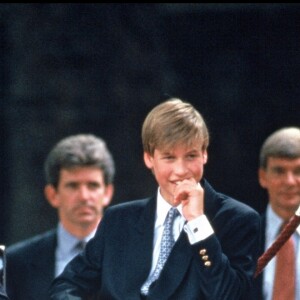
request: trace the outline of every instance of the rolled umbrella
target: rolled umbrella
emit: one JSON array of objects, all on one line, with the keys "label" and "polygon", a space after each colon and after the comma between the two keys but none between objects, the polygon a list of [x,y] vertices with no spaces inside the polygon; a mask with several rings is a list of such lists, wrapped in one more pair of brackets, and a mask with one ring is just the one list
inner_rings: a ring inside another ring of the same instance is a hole
[{"label": "rolled umbrella", "polygon": [[257,262],[256,271],[254,277],[257,277],[268,263],[276,254],[290,237],[295,231],[299,225],[300,223],[300,204],[294,215],[284,227],[276,239],[271,245],[259,258]]}]

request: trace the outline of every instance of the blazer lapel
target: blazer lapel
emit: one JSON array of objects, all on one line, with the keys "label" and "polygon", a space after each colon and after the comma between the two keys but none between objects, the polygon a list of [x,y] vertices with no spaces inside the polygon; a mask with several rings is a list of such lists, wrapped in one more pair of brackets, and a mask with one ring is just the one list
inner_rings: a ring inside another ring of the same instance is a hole
[{"label": "blazer lapel", "polygon": [[32,271],[28,274],[30,277],[30,274],[34,274],[35,282],[36,285],[44,286],[48,286],[51,281],[53,280],[54,276],[55,258],[56,236],[56,232],[52,231],[49,235],[44,241],[38,250],[36,254],[30,263]]},{"label": "blazer lapel", "polygon": [[147,200],[143,209],[141,213],[137,217],[134,225],[136,233],[136,241],[128,246],[127,252],[133,262],[132,271],[128,273],[128,276],[132,276],[128,282],[135,282],[141,286],[146,279],[150,271],[152,262],[153,243],[154,231],[154,227],[156,207],[156,201],[154,197]]},{"label": "blazer lapel", "polygon": [[188,237],[183,229],[172,250],[164,267],[154,287],[150,289],[147,299],[151,300],[152,299],[169,299],[174,292],[181,283],[190,264],[192,257],[192,249],[189,245]]}]

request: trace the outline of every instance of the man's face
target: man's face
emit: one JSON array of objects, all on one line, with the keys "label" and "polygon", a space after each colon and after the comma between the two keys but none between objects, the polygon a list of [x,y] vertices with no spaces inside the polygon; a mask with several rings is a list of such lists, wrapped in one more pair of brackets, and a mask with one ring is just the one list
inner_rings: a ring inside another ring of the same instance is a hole
[{"label": "man's face", "polygon": [[184,179],[191,180],[198,182],[200,181],[203,175],[204,165],[207,160],[207,155],[206,151],[202,151],[200,147],[189,147],[178,145],[172,149],[162,150],[155,149],[153,156],[148,153],[144,153],[144,160],[147,167],[151,169],[160,187],[162,196],[172,205],[173,201],[173,194],[176,184]]},{"label": "man's face", "polygon": [[267,163],[266,169],[259,169],[259,181],[262,187],[266,189],[268,193],[270,202],[275,212],[276,212],[280,215],[279,211],[283,211],[290,212],[290,214],[293,214],[300,204],[300,158],[294,159],[279,158],[273,157],[269,157]]},{"label": "man's face", "polygon": [[76,167],[78,168],[66,169],[62,169],[60,172],[60,177],[57,189],[52,186],[47,186],[50,190],[49,194],[47,197],[51,205],[57,209],[61,220],[65,226],[79,226],[84,227],[97,226],[103,214],[103,208],[109,204],[112,196],[112,185],[106,186],[104,180],[103,174],[100,169],[93,167]]}]

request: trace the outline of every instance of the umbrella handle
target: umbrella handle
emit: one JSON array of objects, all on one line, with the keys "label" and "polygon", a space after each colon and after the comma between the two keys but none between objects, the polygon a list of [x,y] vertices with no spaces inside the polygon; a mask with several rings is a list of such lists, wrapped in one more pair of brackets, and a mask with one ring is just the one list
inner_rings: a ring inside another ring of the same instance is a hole
[{"label": "umbrella handle", "polygon": [[268,263],[276,254],[284,244],[296,230],[300,223],[300,204],[294,215],[285,226],[277,238],[272,244],[259,258],[257,262],[256,271],[254,276],[255,278],[261,273],[263,269]]}]

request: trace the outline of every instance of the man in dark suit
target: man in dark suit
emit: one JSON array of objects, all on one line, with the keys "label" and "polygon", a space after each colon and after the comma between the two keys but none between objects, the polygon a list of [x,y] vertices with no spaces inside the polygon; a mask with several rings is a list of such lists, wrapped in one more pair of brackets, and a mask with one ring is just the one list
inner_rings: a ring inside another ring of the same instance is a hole
[{"label": "man in dark suit", "polygon": [[[214,190],[212,186],[203,178],[204,166],[207,161],[209,138],[207,127],[200,113],[191,105],[178,99],[172,98],[155,107],[148,115],[143,123],[142,134],[145,164],[152,172],[159,186],[155,196],[112,206],[108,208],[94,238],[90,240],[84,252],[69,263],[63,273],[55,279],[50,290],[52,300],[71,299],[85,299],[85,295],[91,291],[98,290],[101,299],[129,300],[148,299],[163,300],[167,299],[194,300],[204,299],[217,300],[225,300],[246,299],[247,292],[251,287],[256,263],[259,226],[259,215],[250,207]],[[176,241],[166,261],[162,260],[172,243],[172,238]],[[169,210],[173,212],[175,206],[178,216],[169,221]],[[157,272],[156,266],[163,266],[161,272]],[[154,276],[155,280],[151,285],[147,282]],[[172,229],[168,226],[174,222]]]},{"label": "man in dark suit", "polygon": [[44,300],[49,299],[48,289],[53,279],[62,272],[66,264],[81,251],[80,245],[94,236],[96,229],[103,215],[104,208],[110,203],[113,193],[113,181],[115,170],[113,158],[104,141],[100,138],[90,134],[80,134],[67,137],[60,141],[50,152],[45,162],[46,183],[45,190],[45,195],[50,204],[57,210],[59,220],[57,228],[17,243],[7,248],[7,293],[11,300]]},{"label": "man in dark suit", "polygon": [[[261,244],[260,255],[275,241],[284,223],[288,222],[295,213],[300,204],[300,128],[296,127],[288,127],[279,129],[266,138],[260,150],[259,163],[259,171],[258,173],[260,186],[266,190],[268,198],[268,203],[265,211],[261,217]],[[273,299],[273,294],[275,278],[275,273],[278,254],[268,262],[268,263],[260,274],[255,280],[255,287],[253,290],[253,299],[262,300],[269,300]],[[292,236],[295,245],[295,249],[299,249],[296,253],[296,263],[294,266],[300,275],[300,225]],[[300,279],[298,276],[296,280],[295,296],[294,300],[300,300]],[[292,265],[289,274],[289,281],[291,281],[292,269]],[[281,281],[281,292],[284,285]],[[286,258],[285,264],[289,264],[288,263]]]}]

